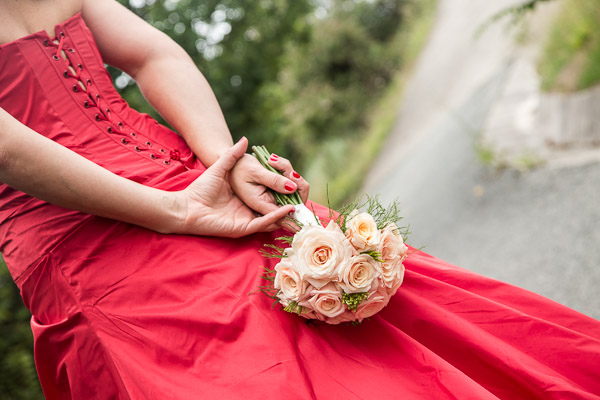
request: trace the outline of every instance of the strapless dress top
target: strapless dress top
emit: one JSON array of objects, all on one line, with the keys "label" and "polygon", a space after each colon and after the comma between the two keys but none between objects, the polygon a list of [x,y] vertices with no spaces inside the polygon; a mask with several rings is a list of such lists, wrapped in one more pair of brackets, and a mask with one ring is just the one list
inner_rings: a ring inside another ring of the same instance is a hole
[{"label": "strapless dress top", "polygon": [[[182,188],[205,169],[180,137],[148,116],[131,109],[114,88],[91,33],[82,18],[80,13],[55,27],[56,37],[51,39],[45,31],[35,33],[0,46],[0,106],[18,120],[32,129],[118,175],[145,185],[173,190]],[[41,257],[90,216],[56,207],[1,184],[0,189],[0,249],[16,281]],[[184,174],[189,170],[197,170],[192,173]]]}]

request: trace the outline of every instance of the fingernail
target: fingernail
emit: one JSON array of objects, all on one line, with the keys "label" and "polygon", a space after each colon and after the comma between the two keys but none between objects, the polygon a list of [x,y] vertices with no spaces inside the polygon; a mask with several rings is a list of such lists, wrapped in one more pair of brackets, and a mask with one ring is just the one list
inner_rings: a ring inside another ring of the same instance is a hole
[{"label": "fingernail", "polygon": [[300,177],[300,175],[295,171],[293,171],[292,174],[293,177],[297,179],[301,178]]},{"label": "fingernail", "polygon": [[280,158],[275,154],[272,154],[270,158],[271,161],[276,161]]},{"label": "fingernail", "polygon": [[287,182],[284,186],[284,187],[287,191],[291,191],[295,190],[295,185],[293,183],[289,182]]}]

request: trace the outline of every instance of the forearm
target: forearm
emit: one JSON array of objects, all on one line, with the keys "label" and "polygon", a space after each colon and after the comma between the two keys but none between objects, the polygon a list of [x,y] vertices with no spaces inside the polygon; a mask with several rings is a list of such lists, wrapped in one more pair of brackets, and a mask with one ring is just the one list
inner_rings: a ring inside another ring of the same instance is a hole
[{"label": "forearm", "polygon": [[175,230],[178,219],[177,194],[144,186],[116,175],[28,128],[0,108],[0,181],[35,197],[66,208],[135,224],[154,230],[167,233]]},{"label": "forearm", "polygon": [[95,37],[104,60],[132,76],[151,105],[181,134],[193,151],[206,166],[212,165],[222,153],[232,146],[233,142],[222,113],[215,96],[208,83],[185,51],[170,38],[147,23],[113,0],[84,0],[82,10],[83,16]]},{"label": "forearm", "polygon": [[160,55],[148,61],[137,73],[135,78],[142,92],[147,99],[156,109],[184,138],[192,150],[206,166],[211,166],[222,153],[232,146],[233,142],[221,110],[214,94],[208,83],[187,54],[179,47],[165,46],[170,48],[170,53]]}]

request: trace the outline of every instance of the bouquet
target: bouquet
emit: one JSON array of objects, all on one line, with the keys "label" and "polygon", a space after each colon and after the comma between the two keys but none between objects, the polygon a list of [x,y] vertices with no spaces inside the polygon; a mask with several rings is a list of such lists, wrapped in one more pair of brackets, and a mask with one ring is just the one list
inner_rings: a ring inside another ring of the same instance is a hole
[{"label": "bouquet", "polygon": [[[403,236],[407,230],[401,232],[395,223],[400,219],[396,203],[386,209],[373,197],[368,197],[365,202],[355,201],[335,213],[330,211],[329,220],[326,224],[303,204],[298,194],[286,195],[274,193],[276,200],[280,205],[293,204],[295,209],[292,219],[298,228],[294,234],[277,238],[281,245],[265,244],[268,249],[262,251],[264,256],[280,259],[273,270],[266,269],[266,274],[262,277],[269,282],[258,289],[282,305],[284,310],[308,319],[316,319],[331,324],[346,322],[359,323],[383,309],[402,284],[405,270],[403,264],[407,251]],[[268,164],[269,153],[264,146],[259,147],[253,146],[253,155],[269,170],[280,173]],[[360,208],[367,209],[361,213]]]}]

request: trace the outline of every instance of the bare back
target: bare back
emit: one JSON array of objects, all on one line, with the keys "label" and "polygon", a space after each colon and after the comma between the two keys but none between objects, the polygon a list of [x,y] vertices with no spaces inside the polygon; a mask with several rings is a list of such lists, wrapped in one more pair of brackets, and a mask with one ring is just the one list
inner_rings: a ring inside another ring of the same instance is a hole
[{"label": "bare back", "polygon": [[64,21],[78,12],[81,11],[83,0],[0,0],[0,14],[2,22],[0,25],[0,44],[2,44],[18,39],[29,34],[44,30],[52,37],[55,36],[54,29],[55,25]]}]

